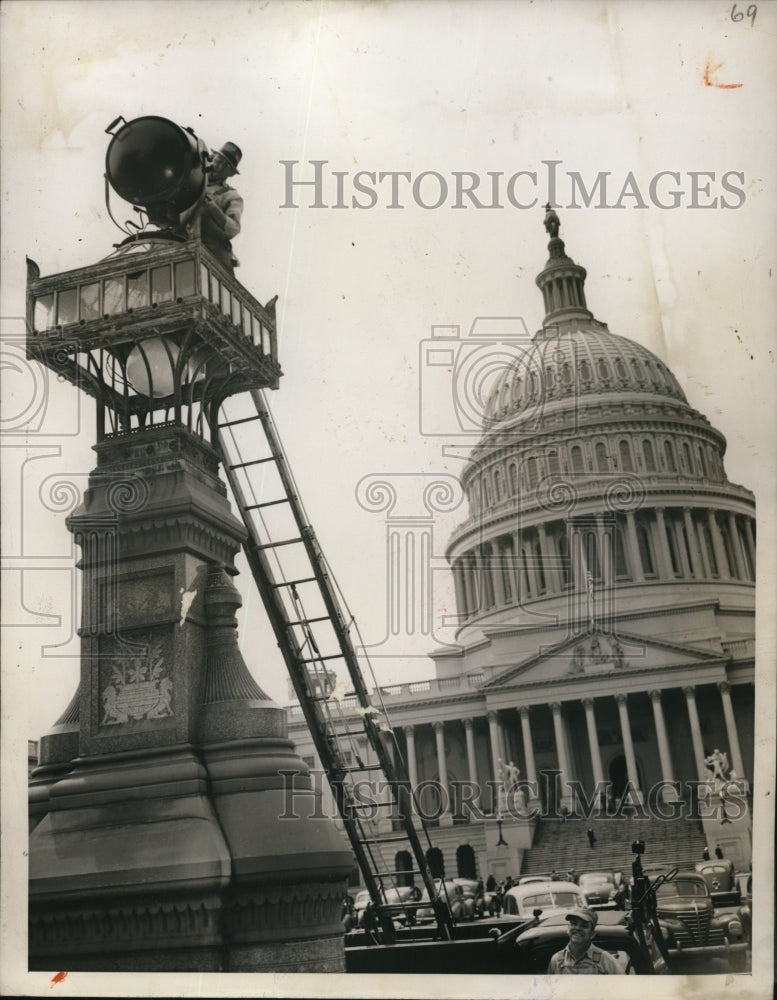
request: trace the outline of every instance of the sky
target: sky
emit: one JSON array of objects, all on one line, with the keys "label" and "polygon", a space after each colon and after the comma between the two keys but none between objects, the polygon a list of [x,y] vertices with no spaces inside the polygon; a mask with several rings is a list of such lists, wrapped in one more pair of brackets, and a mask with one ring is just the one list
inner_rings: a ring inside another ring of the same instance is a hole
[{"label": "sky", "polygon": [[[420,629],[387,643],[387,512],[368,508],[368,484],[388,480],[401,497],[391,516],[427,516],[422,492],[431,482],[453,483],[477,434],[460,432],[448,373],[424,363],[432,328],[460,328],[462,345],[476,317],[502,317],[502,330],[534,332],[542,322],[542,300],[534,281],[547,257],[543,219],[550,160],[556,162],[556,202],[568,255],[587,268],[587,304],[599,320],[655,352],[674,371],[688,398],[726,437],[728,478],[755,491],[760,553],[774,551],[775,455],[775,123],[777,4],[760,3],[754,15],[731,19],[757,5],[646,2],[276,2],[17,2],[0,8],[2,70],[2,370],[3,694],[4,752],[23,757],[26,739],[40,737],[64,709],[78,681],[77,578],[72,540],[64,525],[93,465],[94,419],[90,401],[24,363],[25,255],[46,275],[97,262],[123,237],[105,211],[103,172],[109,122],[152,114],[192,127],[211,148],[231,139],[244,150],[236,185],[245,199],[237,278],[262,302],[278,294],[280,387],[269,400],[308,514],[367,645],[380,684],[432,676],[428,653],[447,633]],[[249,667],[265,690],[280,703],[288,699],[284,668],[244,566],[239,635]],[[774,662],[774,598],[760,588],[759,664]],[[460,506],[433,519],[434,567],[443,567],[445,540],[465,514]],[[434,572],[435,616],[450,609],[453,589],[445,572]],[[360,171],[410,174],[375,183],[375,205],[356,185]],[[312,178],[320,160],[327,207],[314,207],[314,188],[287,184]],[[456,197],[456,174],[478,180],[477,198]],[[583,196],[604,173],[607,195]],[[129,218],[128,207],[112,197],[116,218]],[[499,175],[499,208],[488,195]]]}]

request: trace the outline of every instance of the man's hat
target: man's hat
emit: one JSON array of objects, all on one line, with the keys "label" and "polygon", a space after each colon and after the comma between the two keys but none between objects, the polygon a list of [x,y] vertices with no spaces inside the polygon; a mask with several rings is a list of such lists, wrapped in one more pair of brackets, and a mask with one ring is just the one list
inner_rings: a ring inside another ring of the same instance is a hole
[{"label": "man's hat", "polygon": [[226,142],[218,152],[230,163],[236,174],[238,174],[238,165],[242,157],[242,151],[237,145],[231,142]]},{"label": "man's hat", "polygon": [[590,924],[595,929],[598,919],[597,912],[589,908],[578,908],[570,911],[565,915],[565,919],[568,920],[573,917]]}]

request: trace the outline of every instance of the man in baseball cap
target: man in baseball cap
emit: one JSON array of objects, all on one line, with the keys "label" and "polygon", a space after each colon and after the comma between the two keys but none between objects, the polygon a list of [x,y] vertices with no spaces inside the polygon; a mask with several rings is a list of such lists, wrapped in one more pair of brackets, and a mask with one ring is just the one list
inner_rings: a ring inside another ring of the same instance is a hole
[{"label": "man in baseball cap", "polygon": [[565,948],[552,956],[548,969],[548,974],[559,975],[587,975],[618,974],[618,969],[614,959],[610,954],[592,944],[598,918],[596,911],[588,908],[572,909],[565,915],[568,927],[569,942]]}]

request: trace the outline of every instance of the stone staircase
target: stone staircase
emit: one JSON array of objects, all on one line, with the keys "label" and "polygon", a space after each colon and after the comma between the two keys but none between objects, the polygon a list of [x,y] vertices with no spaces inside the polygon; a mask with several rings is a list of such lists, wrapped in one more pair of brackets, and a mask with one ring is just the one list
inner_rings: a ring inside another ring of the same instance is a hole
[{"label": "stone staircase", "polygon": [[[594,870],[619,871],[630,876],[634,855],[630,847],[634,840],[643,840],[646,846],[642,861],[645,866],[692,868],[701,858],[706,841],[701,822],[697,820],[681,819],[666,822],[658,818],[608,818],[588,819],[571,817],[565,820],[544,818],[538,822],[533,847],[525,853],[521,875],[568,871],[573,868],[577,873]],[[587,831],[589,827],[594,831],[596,841],[593,848],[589,846]]]}]

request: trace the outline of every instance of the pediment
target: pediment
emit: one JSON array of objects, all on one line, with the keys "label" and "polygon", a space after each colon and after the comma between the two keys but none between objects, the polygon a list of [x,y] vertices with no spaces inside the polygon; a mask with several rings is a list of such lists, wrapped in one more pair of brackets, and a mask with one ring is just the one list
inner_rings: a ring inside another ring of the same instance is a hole
[{"label": "pediment", "polygon": [[573,680],[582,676],[598,676],[629,672],[635,670],[673,668],[721,662],[721,654],[658,639],[621,632],[614,636],[598,629],[563,640],[556,645],[545,648],[518,664],[507,668],[482,687],[488,689],[564,679]]}]

